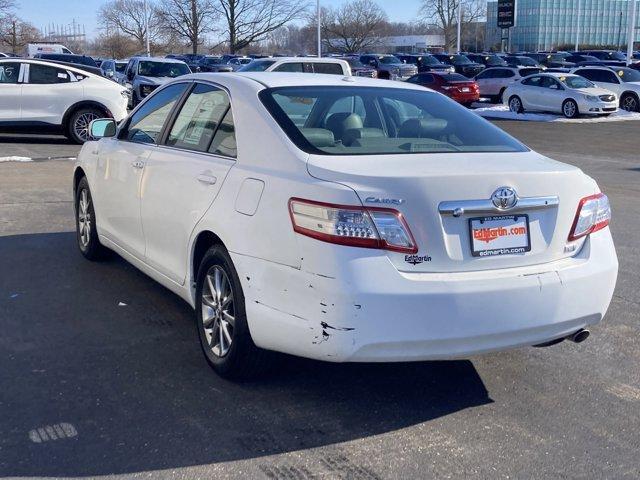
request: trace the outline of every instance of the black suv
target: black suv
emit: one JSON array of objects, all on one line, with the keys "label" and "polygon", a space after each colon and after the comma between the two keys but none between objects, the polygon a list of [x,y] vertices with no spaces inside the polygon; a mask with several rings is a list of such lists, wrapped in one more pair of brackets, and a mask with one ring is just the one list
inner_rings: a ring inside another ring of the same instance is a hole
[{"label": "black suv", "polygon": [[92,57],[84,55],[49,53],[38,53],[33,58],[51,61],[58,63],[71,65],[82,70],[102,76],[102,72]]},{"label": "black suv", "polygon": [[527,53],[524,55],[535,60],[541,65],[545,66],[549,68],[571,68],[575,67],[575,64],[566,60],[566,58],[571,55],[567,53],[558,53],[540,52],[535,53]]},{"label": "black suv", "polygon": [[415,65],[420,73],[430,71],[444,73],[453,73],[453,66],[442,63],[432,55],[428,54],[398,54],[397,57],[406,64],[411,64]]},{"label": "black suv", "polygon": [[609,66],[626,66],[626,56],[622,52],[609,50],[587,50],[589,51],[573,52],[594,57],[602,61]]},{"label": "black suv", "polygon": [[416,65],[408,65],[400,60],[399,58],[393,55],[368,54],[360,55],[360,62],[365,65],[373,67],[377,72],[378,79],[384,79],[399,80],[406,79],[418,73],[418,69]]},{"label": "black suv", "polygon": [[442,62],[453,66],[456,72],[470,78],[474,77],[486,67],[482,64],[472,62],[467,56],[459,54],[434,54],[435,58]]},{"label": "black suv", "polygon": [[497,55],[493,54],[466,54],[467,58],[473,62],[484,65],[487,67],[504,67],[509,65],[504,59]]},{"label": "black suv", "polygon": [[541,68],[542,66],[537,61],[532,58],[522,55],[507,55],[504,59],[508,65],[508,66],[513,67],[524,67]]}]

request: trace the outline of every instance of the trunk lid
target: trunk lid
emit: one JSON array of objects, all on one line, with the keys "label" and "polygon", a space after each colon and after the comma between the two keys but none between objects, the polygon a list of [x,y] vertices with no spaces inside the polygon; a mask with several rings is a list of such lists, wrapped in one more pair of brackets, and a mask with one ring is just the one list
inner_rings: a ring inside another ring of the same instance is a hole
[{"label": "trunk lid", "polygon": [[[534,152],[516,153],[478,153],[340,156],[310,155],[307,169],[313,177],[346,185],[355,191],[365,206],[394,208],[404,215],[418,246],[417,258],[394,252],[386,252],[390,260],[401,272],[450,272],[495,269],[541,264],[557,260],[574,254],[566,249],[568,237],[580,199],[597,191],[596,183],[577,168],[549,159]],[[509,210],[502,213],[465,213],[457,217],[439,210],[440,203],[474,200],[490,201],[493,193],[502,186],[512,187],[521,199],[533,197],[558,197],[557,205],[534,209],[513,208],[518,215],[527,214],[529,221],[530,252],[487,257],[473,256],[469,219],[496,215],[510,215]]]}]

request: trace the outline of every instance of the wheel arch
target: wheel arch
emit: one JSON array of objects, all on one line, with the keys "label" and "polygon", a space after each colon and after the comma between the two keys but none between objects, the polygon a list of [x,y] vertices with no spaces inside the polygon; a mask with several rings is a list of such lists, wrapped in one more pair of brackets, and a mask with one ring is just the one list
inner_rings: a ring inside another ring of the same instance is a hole
[{"label": "wheel arch", "polygon": [[190,277],[191,285],[194,285],[197,277],[200,264],[206,253],[212,246],[220,245],[226,249],[226,246],[220,237],[211,231],[209,230],[204,230],[198,233],[192,245],[190,259]]},{"label": "wheel arch", "polygon": [[630,95],[634,97],[639,104],[640,102],[640,95],[636,92],[632,90],[627,90],[622,93],[619,97],[619,106],[623,105],[622,104],[622,99],[626,96]]},{"label": "wheel arch", "polygon": [[82,100],[72,105],[68,108],[63,116],[61,124],[65,128],[69,119],[75,112],[81,108],[92,107],[100,110],[105,113],[106,117],[113,118],[113,115],[108,108],[99,102],[91,100]]},{"label": "wheel arch", "polygon": [[[86,177],[86,174],[81,166],[76,167],[76,168],[74,172],[73,179],[73,194],[74,198],[75,199],[78,185],[80,181],[83,177]],[[74,205],[75,205],[75,201],[74,199]]]}]

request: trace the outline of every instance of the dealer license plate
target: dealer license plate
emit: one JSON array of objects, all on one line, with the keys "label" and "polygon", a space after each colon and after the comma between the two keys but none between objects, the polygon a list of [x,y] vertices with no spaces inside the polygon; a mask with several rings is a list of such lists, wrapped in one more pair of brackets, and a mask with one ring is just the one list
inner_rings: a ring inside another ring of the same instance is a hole
[{"label": "dealer license plate", "polygon": [[492,216],[469,219],[471,251],[474,257],[484,257],[517,254],[522,254],[530,251],[531,247],[528,214],[516,215]]}]

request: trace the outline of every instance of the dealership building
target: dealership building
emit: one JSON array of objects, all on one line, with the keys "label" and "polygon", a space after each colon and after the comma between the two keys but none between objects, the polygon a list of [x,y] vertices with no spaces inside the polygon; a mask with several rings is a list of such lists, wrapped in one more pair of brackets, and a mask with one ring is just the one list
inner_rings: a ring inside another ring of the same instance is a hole
[{"label": "dealership building", "polygon": [[[553,50],[560,45],[575,45],[577,33],[579,36],[579,43],[585,45],[603,45],[624,46],[627,42],[627,31],[629,2],[625,0],[516,0],[516,24],[511,29],[511,51]],[[489,1],[487,5],[486,47],[501,45],[502,31],[497,27],[498,1]],[[636,17],[640,18],[640,8],[637,8]],[[637,19],[635,25],[640,25]]]}]

